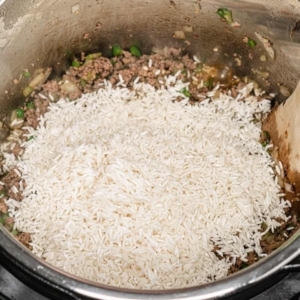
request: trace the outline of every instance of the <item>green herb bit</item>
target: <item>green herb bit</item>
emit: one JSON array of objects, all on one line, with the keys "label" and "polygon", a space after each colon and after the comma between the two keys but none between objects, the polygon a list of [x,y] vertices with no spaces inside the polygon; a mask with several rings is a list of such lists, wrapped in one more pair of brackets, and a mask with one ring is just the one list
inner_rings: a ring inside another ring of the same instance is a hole
[{"label": "green herb bit", "polygon": [[24,110],[21,108],[19,108],[15,110],[17,119],[23,119],[24,117]]},{"label": "green herb bit", "polygon": [[35,107],[34,103],[32,102],[27,102],[26,105],[27,108],[30,109],[34,109]]},{"label": "green herb bit", "polygon": [[119,45],[116,45],[112,47],[112,55],[115,57],[117,57],[121,55],[123,50],[122,49]]},{"label": "green herb bit", "polygon": [[208,78],[208,79],[204,81],[204,86],[208,88],[208,89],[212,89],[214,84],[214,81],[212,77]]},{"label": "green herb bit", "polygon": [[243,269],[249,266],[247,263],[243,262],[241,265],[241,269]]},{"label": "green herb bit", "polygon": [[252,48],[256,46],[256,44],[255,40],[248,38],[248,43],[249,47],[251,47]]},{"label": "green herb bit", "polygon": [[22,72],[23,77],[27,78],[31,76],[30,72],[26,69],[25,68]]},{"label": "green herb bit", "polygon": [[72,61],[72,66],[75,67],[79,68],[81,65],[81,63],[76,59]]},{"label": "green herb bit", "polygon": [[190,97],[191,95],[189,91],[188,91],[186,87],[184,87],[181,91],[182,94],[186,97]]},{"label": "green herb bit", "polygon": [[24,97],[28,97],[33,91],[34,89],[28,85],[29,86],[26,86],[23,90],[23,95]]},{"label": "green herb bit", "polygon": [[268,142],[267,141],[263,141],[262,144],[263,147],[265,148],[268,144]]},{"label": "green herb bit", "polygon": [[264,232],[268,227],[268,225],[264,222],[262,223],[261,224],[261,228]]},{"label": "green herb bit", "polygon": [[102,53],[98,52],[100,53],[96,53],[90,54],[85,57],[85,61],[93,60],[94,59],[98,58],[102,56]]},{"label": "green herb bit", "polygon": [[228,24],[232,24],[233,23],[232,12],[229,10],[225,8],[220,8],[217,10],[217,14],[222,18],[226,20]]},{"label": "green herb bit", "polygon": [[265,140],[269,140],[268,141],[270,140],[270,136],[268,132],[267,131],[263,131],[264,136]]},{"label": "green herb bit", "polygon": [[141,57],[142,55],[142,54],[139,48],[138,47],[133,45],[134,46],[129,47],[131,48],[129,49],[131,54],[136,57]]},{"label": "green herb bit", "polygon": [[35,138],[32,136],[31,135],[28,139],[28,141],[33,140]]}]

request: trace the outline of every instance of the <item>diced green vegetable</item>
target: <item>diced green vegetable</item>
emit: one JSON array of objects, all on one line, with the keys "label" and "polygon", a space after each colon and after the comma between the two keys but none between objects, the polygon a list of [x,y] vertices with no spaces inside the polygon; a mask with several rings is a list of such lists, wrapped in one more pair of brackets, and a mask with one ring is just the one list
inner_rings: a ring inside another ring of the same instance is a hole
[{"label": "diced green vegetable", "polygon": [[85,61],[93,60],[94,59],[98,58],[102,56],[102,53],[98,52],[100,53],[96,53],[90,54],[85,57]]},{"label": "diced green vegetable", "polygon": [[80,79],[80,83],[82,86],[82,87],[86,86],[87,82],[83,79]]},{"label": "diced green vegetable", "polygon": [[267,131],[263,131],[263,132],[265,139],[269,141],[270,140],[270,136],[268,132]]},{"label": "diced green vegetable", "polygon": [[34,103],[32,102],[27,102],[26,105],[27,108],[30,109],[34,109],[35,107]]},{"label": "diced green vegetable", "polygon": [[142,55],[141,51],[138,47],[133,45],[133,46],[130,47],[130,52],[133,56],[137,57],[141,57]]},{"label": "diced green vegetable", "polygon": [[248,38],[248,43],[249,47],[251,47],[252,48],[256,46],[256,44],[255,40]]},{"label": "diced green vegetable", "polygon": [[7,196],[7,191],[5,190],[1,190],[0,192],[0,196]]},{"label": "diced green vegetable", "polygon": [[262,144],[263,147],[265,148],[267,146],[268,142],[267,141],[263,141]]},{"label": "diced green vegetable", "polygon": [[30,72],[26,69],[22,71],[22,73],[23,77],[27,78],[31,76]]},{"label": "diced green vegetable", "polygon": [[268,226],[264,221],[261,225],[262,230],[265,231],[268,227]]},{"label": "diced green vegetable", "polygon": [[185,97],[190,97],[191,95],[189,91],[188,91],[186,87],[182,89],[181,92]]},{"label": "diced green vegetable", "polygon": [[4,214],[3,212],[1,215],[0,213],[0,224],[4,225],[5,224],[5,220],[8,216],[8,213]]},{"label": "diced green vegetable", "polygon": [[19,233],[19,231],[15,229],[14,228],[11,232],[11,233],[13,236],[17,236]]},{"label": "diced green vegetable", "polygon": [[19,119],[23,119],[24,117],[24,110],[22,108],[18,108],[17,110],[16,108],[16,117]]},{"label": "diced green vegetable", "polygon": [[90,72],[88,72],[85,78],[87,82],[88,81],[89,83],[89,81],[93,81],[95,78],[95,76],[91,70]]},{"label": "diced green vegetable", "polygon": [[31,135],[28,139],[28,141],[33,140],[35,138],[32,136]]},{"label": "diced green vegetable", "polygon": [[227,24],[231,24],[233,23],[232,12],[229,10],[225,8],[220,8],[217,10],[217,14],[222,18],[224,19],[229,23]]},{"label": "diced green vegetable", "polygon": [[214,81],[212,77],[209,77],[208,79],[204,81],[204,86],[208,88],[208,89],[212,89],[214,84]]},{"label": "diced green vegetable", "polygon": [[115,57],[117,57],[121,55],[122,53],[122,48],[118,45],[116,45],[112,47],[112,55]]},{"label": "diced green vegetable", "polygon": [[110,59],[112,66],[115,66],[116,63],[113,58]]},{"label": "diced green vegetable", "polygon": [[241,269],[243,269],[249,266],[247,263],[243,262],[241,265]]},{"label": "diced green vegetable", "polygon": [[73,67],[77,67],[77,68],[81,66],[81,63],[76,59],[72,61],[72,65]]},{"label": "diced green vegetable", "polygon": [[33,91],[35,89],[31,88],[33,87],[27,86],[23,89],[23,95],[24,97],[28,97]]},{"label": "diced green vegetable", "polygon": [[203,69],[203,64],[202,63],[198,63],[196,67],[195,72],[201,72]]}]

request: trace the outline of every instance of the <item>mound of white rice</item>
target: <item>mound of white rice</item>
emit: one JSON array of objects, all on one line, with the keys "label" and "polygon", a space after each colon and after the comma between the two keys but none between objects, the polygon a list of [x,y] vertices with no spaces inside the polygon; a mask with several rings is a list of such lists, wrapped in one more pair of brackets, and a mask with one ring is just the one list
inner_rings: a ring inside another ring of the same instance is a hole
[{"label": "mound of white rice", "polygon": [[[279,225],[273,218],[279,217],[285,220],[284,208],[290,204],[281,199],[280,189],[275,179],[272,160],[259,141],[261,131],[259,122],[255,124],[253,119],[270,111],[270,102],[266,100],[259,101],[253,96],[248,96],[251,86],[244,88],[236,99],[222,94],[219,99],[207,100],[195,105],[188,104],[188,100],[177,102],[176,98],[184,85],[178,81],[173,87],[157,90],[148,85],[136,82],[134,91],[119,87],[114,90],[108,83],[96,93],[86,95],[74,102],[63,100],[50,105],[49,112],[44,115],[37,130],[29,129],[34,139],[24,143],[26,147],[24,155],[19,159],[10,154],[6,154],[6,168],[17,166],[27,184],[22,193],[26,196],[21,203],[9,198],[7,203],[18,230],[31,233],[33,253],[65,271],[95,281],[121,287],[145,289],[164,289],[191,286],[225,277],[231,264],[239,257],[245,261],[248,252],[254,251],[263,256],[260,245],[262,221],[272,228]],[[212,251],[216,245],[219,255],[230,254],[227,258],[219,259]]]}]

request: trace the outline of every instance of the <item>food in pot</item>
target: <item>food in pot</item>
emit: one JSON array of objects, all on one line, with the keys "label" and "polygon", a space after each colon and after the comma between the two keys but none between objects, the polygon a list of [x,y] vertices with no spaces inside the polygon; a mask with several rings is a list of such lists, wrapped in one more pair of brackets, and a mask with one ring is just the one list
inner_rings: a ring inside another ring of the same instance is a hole
[{"label": "food in pot", "polygon": [[61,79],[44,81],[49,69],[39,72],[40,80],[34,87],[24,106],[14,111],[8,124],[12,132],[1,146],[3,174],[0,187],[3,192],[1,200],[2,223],[39,257],[68,272],[87,279],[114,286],[143,289],[167,289],[193,286],[219,279],[258,260],[280,245],[295,229],[297,222],[289,215],[290,205],[278,181],[284,182],[282,165],[273,161],[270,155],[272,148],[267,133],[262,132],[261,125],[271,108],[271,98],[251,83],[242,82],[227,66],[202,64],[199,59],[182,55],[180,49],[166,48],[151,55],[143,55],[138,47],[132,46],[128,52],[114,45],[111,60],[96,53],[74,59],[70,68]]}]

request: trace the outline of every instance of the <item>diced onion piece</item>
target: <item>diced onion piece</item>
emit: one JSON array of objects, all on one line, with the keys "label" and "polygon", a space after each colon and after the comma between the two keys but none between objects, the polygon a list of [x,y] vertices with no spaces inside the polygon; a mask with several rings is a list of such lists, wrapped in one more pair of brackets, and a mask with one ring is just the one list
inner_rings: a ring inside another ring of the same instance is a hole
[{"label": "diced onion piece", "polygon": [[76,85],[76,84],[68,80],[65,80],[64,83],[62,83],[60,87],[62,91],[68,94],[76,92],[80,92],[80,91]]},{"label": "diced onion piece", "polygon": [[183,31],[181,30],[177,30],[179,31],[175,31],[173,35],[174,38],[179,39],[185,39],[185,35]]},{"label": "diced onion piece", "polygon": [[279,88],[280,92],[283,96],[288,97],[291,95],[289,91],[286,86],[282,85],[280,85]]},{"label": "diced onion piece", "polygon": [[292,186],[292,185],[286,182],[284,184],[285,191],[290,193],[294,193]]},{"label": "diced onion piece", "polygon": [[183,26],[183,31],[186,32],[193,32],[193,26]]},{"label": "diced onion piece", "polygon": [[259,32],[255,32],[255,34],[256,36],[263,45],[268,54],[273,61],[275,58],[275,51],[271,44],[270,40],[262,36]]},{"label": "diced onion piece", "polygon": [[33,88],[40,88],[42,84],[44,84],[50,75],[52,70],[52,68],[47,68],[47,69],[40,73],[32,79],[32,80],[29,84],[30,87]]}]

